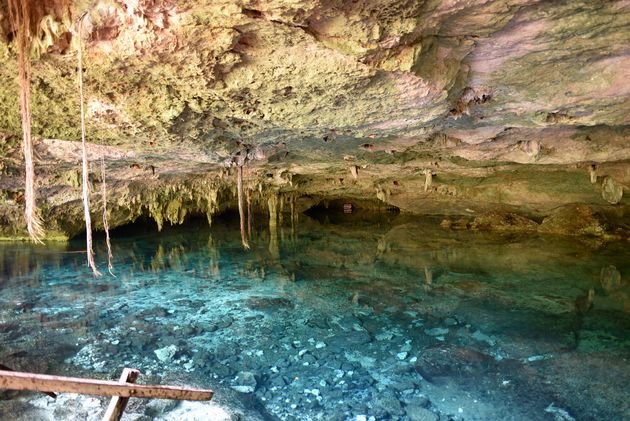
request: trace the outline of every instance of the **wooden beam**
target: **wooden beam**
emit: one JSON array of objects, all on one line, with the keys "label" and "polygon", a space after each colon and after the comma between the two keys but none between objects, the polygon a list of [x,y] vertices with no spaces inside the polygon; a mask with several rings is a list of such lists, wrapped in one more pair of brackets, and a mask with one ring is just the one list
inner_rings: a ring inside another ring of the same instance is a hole
[{"label": "wooden beam", "polygon": [[[0,370],[2,370],[14,372],[15,370],[12,369],[2,364],[0,364]],[[56,399],[57,395],[55,393],[51,392],[42,392],[45,394],[49,396],[54,399]]]},{"label": "wooden beam", "polygon": [[124,384],[114,381],[110,381],[26,373],[4,371],[0,370],[0,389],[28,390],[30,391],[47,392],[51,391],[106,396],[112,396],[167,399],[184,400],[211,400],[214,391],[206,389],[196,389],[174,386]]},{"label": "wooden beam", "polygon": [[[129,398],[125,397],[116,396],[111,398],[109,405],[103,417],[103,421],[120,421],[120,420],[128,402]],[[129,383],[134,383],[138,377],[140,373],[138,370],[128,368],[124,368],[121,376],[119,382],[124,384]]]}]

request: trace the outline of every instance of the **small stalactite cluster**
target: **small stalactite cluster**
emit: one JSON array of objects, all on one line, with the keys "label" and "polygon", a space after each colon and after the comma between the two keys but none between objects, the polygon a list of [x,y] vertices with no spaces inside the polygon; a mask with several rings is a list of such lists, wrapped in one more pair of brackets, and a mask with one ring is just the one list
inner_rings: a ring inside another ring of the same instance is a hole
[{"label": "small stalactite cluster", "polygon": [[209,225],[212,225],[212,216],[220,211],[220,195],[223,187],[211,181],[202,183],[190,182],[177,182],[163,186],[154,186],[150,191],[144,190],[128,199],[128,203],[121,203],[121,206],[136,206],[138,214],[147,213],[149,217],[155,221],[158,231],[162,230],[166,221],[172,225],[182,224],[190,214],[205,214]]}]

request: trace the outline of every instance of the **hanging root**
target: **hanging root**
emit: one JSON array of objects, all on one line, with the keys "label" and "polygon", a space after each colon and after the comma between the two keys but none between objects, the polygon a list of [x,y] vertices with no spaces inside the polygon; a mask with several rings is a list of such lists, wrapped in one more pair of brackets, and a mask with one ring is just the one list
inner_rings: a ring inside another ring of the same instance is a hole
[{"label": "hanging root", "polygon": [[101,161],[102,185],[102,190],[103,212],[102,217],[103,221],[103,225],[106,236],[106,242],[108,258],[108,270],[110,274],[114,277],[112,260],[113,258],[109,233],[109,227],[107,217],[107,194],[106,190],[105,167],[105,161],[103,157]]},{"label": "hanging root", "polygon": [[250,238],[251,240],[252,230],[253,217],[252,210],[252,190],[248,188],[247,193],[247,232],[248,238]]},{"label": "hanging root", "polygon": [[31,77],[30,52],[32,41],[30,24],[31,18],[31,9],[29,1],[17,0],[8,0],[10,20],[17,32],[17,43],[19,78],[20,91],[19,100],[22,124],[23,144],[23,150],[25,162],[25,218],[29,235],[34,242],[41,243],[41,237],[45,234],[37,212],[34,163],[33,156],[33,147],[31,131],[30,84]]},{"label": "hanging root", "polygon": [[88,264],[93,272],[94,276],[100,276],[101,274],[98,270],[95,263],[92,242],[92,236],[91,221],[89,203],[88,159],[87,158],[87,151],[85,139],[85,124],[84,101],[83,93],[82,54],[82,49],[80,36],[81,32],[82,20],[83,15],[78,22],[78,45],[77,49],[78,55],[78,76],[79,82],[80,104],[81,129],[82,149],[82,196],[83,200],[86,234],[86,243]]},{"label": "hanging root", "polygon": [[244,203],[243,186],[243,166],[238,164],[237,169],[237,183],[238,205],[240,221],[240,228],[242,244],[245,249],[250,249],[250,247],[245,225]]}]

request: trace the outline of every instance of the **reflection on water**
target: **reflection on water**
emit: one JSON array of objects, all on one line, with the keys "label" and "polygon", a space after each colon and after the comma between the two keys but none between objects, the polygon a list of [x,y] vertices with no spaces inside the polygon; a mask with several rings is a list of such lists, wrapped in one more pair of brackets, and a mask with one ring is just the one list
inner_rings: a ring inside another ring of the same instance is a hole
[{"label": "reflection on water", "polygon": [[[41,247],[11,244],[0,245],[0,362],[19,369],[52,373],[70,372],[114,377],[125,365],[138,368],[150,376],[176,376],[181,382],[251,395],[262,418],[305,419],[431,419],[433,412],[444,419],[487,420],[563,419],[564,413],[580,420],[622,419],[630,414],[628,395],[630,343],[630,250],[624,242],[607,244],[554,237],[508,236],[440,230],[437,221],[411,221],[395,215],[337,214],[280,221],[277,226],[256,217],[249,252],[241,248],[238,223],[230,219],[216,221],[212,229],[196,223],[157,234],[139,229],[113,232],[116,277],[91,278],[80,243]],[[107,256],[103,248],[96,256]]]}]

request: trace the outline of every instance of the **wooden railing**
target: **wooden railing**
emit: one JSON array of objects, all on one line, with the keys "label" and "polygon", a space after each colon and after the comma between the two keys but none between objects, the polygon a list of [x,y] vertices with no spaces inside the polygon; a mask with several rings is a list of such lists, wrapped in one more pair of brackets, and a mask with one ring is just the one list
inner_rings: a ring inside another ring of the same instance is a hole
[{"label": "wooden railing", "polygon": [[213,391],[206,389],[196,389],[185,387],[157,385],[144,385],[134,384],[140,374],[139,370],[125,368],[118,382],[102,380],[46,375],[13,371],[2,365],[0,369],[0,389],[7,389],[42,392],[54,397],[54,392],[62,392],[106,396],[113,396],[102,421],[119,421],[130,397],[143,398],[152,398],[182,400],[210,400],[213,396]]}]

